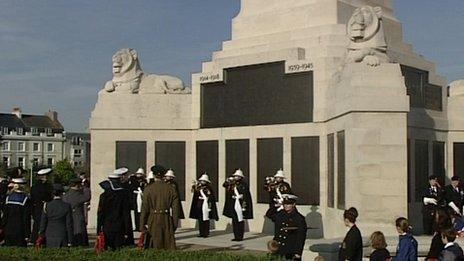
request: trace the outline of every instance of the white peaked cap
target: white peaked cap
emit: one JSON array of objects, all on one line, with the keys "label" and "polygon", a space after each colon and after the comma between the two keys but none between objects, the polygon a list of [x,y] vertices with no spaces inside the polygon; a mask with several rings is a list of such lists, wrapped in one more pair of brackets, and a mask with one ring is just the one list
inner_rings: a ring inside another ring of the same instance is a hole
[{"label": "white peaked cap", "polygon": [[284,173],[282,169],[279,169],[274,176],[276,178],[280,178],[278,177],[282,178],[285,178]]},{"label": "white peaked cap", "polygon": [[148,182],[150,179],[154,179],[154,175],[152,171],[151,170],[148,174],[146,179],[147,179]]},{"label": "white peaked cap", "polygon": [[231,176],[239,176],[243,178],[245,177],[241,169],[237,169],[233,175]]},{"label": "white peaked cap", "polygon": [[207,174],[203,174],[199,179],[199,181],[205,181],[209,183],[211,183],[209,179],[209,176]]},{"label": "white peaked cap", "polygon": [[174,171],[171,169],[169,169],[164,176],[168,177],[172,177],[175,178]]},{"label": "white peaked cap", "polygon": [[45,168],[47,169],[42,169],[37,172],[37,175],[44,175],[48,174],[53,170],[50,168]]},{"label": "white peaked cap", "polygon": [[25,179],[21,178],[14,178],[13,180],[12,178],[12,183],[17,184],[26,184],[27,182]]},{"label": "white peaked cap", "polygon": [[128,171],[128,169],[124,167],[120,168],[119,168],[115,170],[114,169],[114,174],[117,175],[121,176],[122,175],[126,174]]},{"label": "white peaked cap", "polygon": [[144,169],[143,168],[139,168],[136,173],[137,174],[145,174],[144,171]]}]

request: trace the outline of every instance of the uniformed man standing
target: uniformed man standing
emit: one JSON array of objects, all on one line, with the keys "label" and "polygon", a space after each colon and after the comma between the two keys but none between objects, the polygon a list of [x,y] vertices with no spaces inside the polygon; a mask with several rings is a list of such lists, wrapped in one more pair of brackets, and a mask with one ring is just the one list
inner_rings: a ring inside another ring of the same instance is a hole
[{"label": "uniformed man standing", "polygon": [[143,232],[148,232],[151,236],[148,245],[149,248],[162,249],[168,249],[172,250],[176,249],[174,233],[177,228],[179,213],[179,198],[177,193],[174,188],[162,180],[163,177],[166,172],[165,168],[159,165],[155,165],[151,169],[154,174],[155,178],[154,182],[146,187],[143,195],[141,219],[140,224],[140,230]]},{"label": "uniformed man standing", "polygon": [[139,230],[140,219],[142,200],[143,191],[146,185],[145,179],[144,175],[145,176],[143,168],[139,168],[135,174],[131,176],[129,180],[130,186],[130,191],[132,191],[132,196],[131,194],[132,202],[132,213],[133,213],[132,217],[133,227],[135,231]]},{"label": "uniformed man standing", "polygon": [[228,179],[223,185],[226,189],[226,198],[223,213],[223,215],[232,219],[232,223],[234,235],[234,239],[231,241],[242,241],[244,234],[245,224],[244,219],[253,219],[253,209],[251,195],[248,186],[244,180],[243,172],[238,168],[233,175],[233,179]]},{"label": "uniformed man standing", "polygon": [[285,178],[284,173],[282,169],[279,169],[274,176],[274,182],[271,184],[267,184],[266,189],[269,193],[269,208],[266,213],[266,217],[267,217],[273,221],[275,220],[275,216],[277,212],[283,210],[282,201],[283,201],[282,194],[291,194],[292,192],[289,183],[285,182]]},{"label": "uniformed man standing", "polygon": [[72,245],[73,237],[73,228],[72,209],[70,204],[63,202],[62,197],[64,190],[63,186],[60,184],[53,184],[53,200],[44,204],[40,227],[39,231],[39,235],[44,235],[46,240],[46,247],[51,248],[60,248]]},{"label": "uniformed man standing", "polygon": [[109,180],[105,180],[99,184],[105,190],[100,196],[97,217],[97,234],[103,232],[105,239],[105,247],[114,250],[118,249],[124,246],[125,242],[131,233],[133,235],[130,213],[130,199],[128,196],[128,191],[123,188],[121,182],[122,176],[128,169],[118,169],[108,175]]},{"label": "uniformed man standing", "polygon": [[274,240],[277,244],[274,254],[289,260],[301,260],[306,238],[307,226],[304,216],[300,214],[296,208],[295,204],[297,197],[291,194],[283,194],[283,211],[278,212],[275,217],[275,231]]},{"label": "uniformed man standing", "polygon": [[425,190],[423,196],[423,207],[422,211],[423,217],[423,228],[425,234],[432,235],[434,231],[433,225],[435,220],[435,215],[436,211],[440,206],[443,199],[443,191],[439,185],[437,177],[434,174],[429,177],[429,186]]},{"label": "uniformed man standing", "polygon": [[203,174],[192,186],[192,191],[193,195],[192,200],[189,217],[193,219],[197,219],[199,226],[199,237],[207,238],[209,236],[210,228],[210,220],[212,219],[217,221],[219,219],[216,205],[216,201],[211,185],[208,174]]},{"label": "uniformed man standing", "polygon": [[71,179],[71,186],[69,190],[63,197],[63,201],[71,205],[72,210],[73,224],[73,233],[72,246],[88,246],[86,222],[85,217],[86,207],[85,203],[91,200],[90,190],[83,188],[82,181],[79,177]]},{"label": "uniformed man standing", "polygon": [[[176,177],[173,170],[171,169],[169,169],[164,176],[164,178],[165,182],[173,187],[175,187],[174,188],[178,195],[180,195],[178,184],[177,183],[175,179]],[[180,198],[180,196],[179,197],[179,207],[178,205],[179,210],[179,214],[178,219],[184,219],[185,217],[182,206]]]},{"label": "uniformed man standing", "polygon": [[37,172],[37,182],[31,189],[31,198],[33,210],[32,209],[33,221],[33,226],[32,231],[31,242],[35,242],[37,239],[38,232],[43,209],[43,204],[52,200],[52,186],[47,180],[48,175],[51,173],[52,169],[46,168],[47,169],[42,169]]},{"label": "uniformed man standing", "polygon": [[449,206],[451,210],[455,213],[459,215],[462,215],[463,202],[463,197],[464,193],[460,187],[459,188],[460,182],[460,178],[457,176],[453,176],[451,179],[451,184],[445,187],[444,192],[444,196],[447,206]]},{"label": "uniformed man standing", "polygon": [[13,185],[10,193],[6,198],[5,207],[4,205],[1,228],[4,232],[5,238],[5,245],[7,246],[26,247],[31,233],[31,212],[32,208],[30,199],[24,190],[24,186],[28,183],[22,178],[15,178],[11,180]]}]

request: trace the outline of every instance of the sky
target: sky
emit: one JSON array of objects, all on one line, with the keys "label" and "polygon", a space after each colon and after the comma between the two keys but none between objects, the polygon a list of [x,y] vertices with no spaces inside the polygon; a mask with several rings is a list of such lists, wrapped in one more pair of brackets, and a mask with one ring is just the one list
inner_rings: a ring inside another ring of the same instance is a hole
[{"label": "sky", "polygon": [[[142,68],[146,72],[175,75],[183,79],[186,85],[190,85],[191,74],[201,71],[201,63],[210,60],[213,51],[220,50],[222,41],[230,39],[231,20],[240,10],[240,0],[98,0],[65,1],[53,0],[26,1],[22,0],[0,0],[0,82],[0,112],[10,112],[13,107],[20,107],[24,113],[41,114],[50,109],[57,110],[61,122],[67,131],[87,131],[89,118],[97,99],[97,93],[106,81],[111,79],[111,55],[119,49],[129,47],[138,50]],[[403,25],[404,41],[414,44],[414,51],[437,63],[437,71],[450,82],[464,77],[464,32],[463,28],[464,0],[393,0],[396,16]]]}]

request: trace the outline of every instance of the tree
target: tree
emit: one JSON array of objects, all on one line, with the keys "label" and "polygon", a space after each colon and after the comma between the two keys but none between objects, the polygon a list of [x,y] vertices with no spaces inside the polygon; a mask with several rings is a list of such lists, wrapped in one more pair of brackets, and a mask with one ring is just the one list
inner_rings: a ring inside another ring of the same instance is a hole
[{"label": "tree", "polygon": [[71,178],[75,176],[74,170],[71,164],[68,160],[67,158],[57,162],[53,168],[52,178],[54,183],[60,183],[64,185],[68,185]]}]

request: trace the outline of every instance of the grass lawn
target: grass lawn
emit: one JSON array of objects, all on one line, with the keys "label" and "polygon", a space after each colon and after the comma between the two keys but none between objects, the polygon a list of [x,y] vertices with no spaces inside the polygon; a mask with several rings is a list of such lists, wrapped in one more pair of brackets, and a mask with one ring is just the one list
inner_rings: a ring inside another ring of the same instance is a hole
[{"label": "grass lawn", "polygon": [[74,248],[64,249],[44,249],[36,250],[33,248],[18,248],[0,247],[0,260],[45,260],[49,261],[62,260],[70,261],[79,260],[106,260],[110,261],[123,260],[186,260],[190,261],[197,260],[213,260],[222,261],[237,260],[241,261],[250,260],[272,260],[269,256],[265,254],[233,253],[203,250],[197,251],[167,251],[145,250],[140,250],[132,248],[119,250],[114,252],[110,251],[106,251],[97,255],[93,249]]}]

